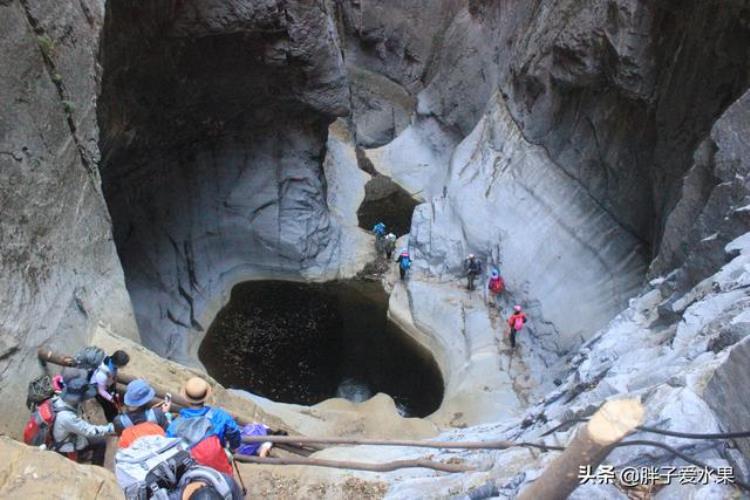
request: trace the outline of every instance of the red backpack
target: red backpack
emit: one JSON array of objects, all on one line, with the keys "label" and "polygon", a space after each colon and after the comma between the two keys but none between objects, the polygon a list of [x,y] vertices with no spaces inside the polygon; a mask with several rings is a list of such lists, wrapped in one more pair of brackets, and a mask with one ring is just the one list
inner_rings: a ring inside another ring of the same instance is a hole
[{"label": "red backpack", "polygon": [[214,411],[212,407],[205,415],[196,417],[182,418],[175,420],[170,428],[170,434],[183,439],[190,444],[190,454],[194,460],[200,464],[213,468],[218,471],[231,475],[233,472],[231,464],[218,436],[211,432],[213,425],[211,419]]},{"label": "red backpack", "polygon": [[36,407],[29,418],[24,428],[23,437],[25,443],[34,446],[46,445],[51,450],[53,442],[52,430],[56,415],[52,405],[52,400],[48,399]]},{"label": "red backpack", "polygon": [[512,315],[509,322],[513,329],[518,332],[522,330],[526,321],[526,315],[523,313],[518,313]]},{"label": "red backpack", "polygon": [[504,280],[501,276],[496,279],[491,279],[489,284],[489,288],[492,293],[497,294],[504,292],[505,286]]},{"label": "red backpack", "polygon": [[212,435],[205,438],[190,449],[190,454],[195,461],[202,465],[210,467],[218,471],[229,475],[233,474],[232,466],[218,436]]}]

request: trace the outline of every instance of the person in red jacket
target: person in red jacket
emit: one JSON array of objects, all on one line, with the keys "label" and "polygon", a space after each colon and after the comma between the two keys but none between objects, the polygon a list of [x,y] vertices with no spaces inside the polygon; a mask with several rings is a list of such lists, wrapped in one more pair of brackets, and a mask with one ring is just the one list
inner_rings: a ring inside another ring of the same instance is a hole
[{"label": "person in red jacket", "polygon": [[505,288],[505,283],[498,269],[492,269],[490,278],[488,282],[488,289],[490,293],[491,300],[494,301],[498,296],[504,292]]},{"label": "person in red jacket", "polygon": [[516,335],[523,327],[527,320],[526,314],[522,311],[522,307],[519,305],[515,305],[513,314],[508,318],[508,324],[510,328],[510,340],[511,348],[515,348],[515,339]]}]

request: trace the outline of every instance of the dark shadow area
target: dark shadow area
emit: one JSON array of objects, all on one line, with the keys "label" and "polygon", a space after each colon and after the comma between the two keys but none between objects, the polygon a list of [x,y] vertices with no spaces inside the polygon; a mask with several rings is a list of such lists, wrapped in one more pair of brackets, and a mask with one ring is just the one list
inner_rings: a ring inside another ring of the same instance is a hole
[{"label": "dark shadow area", "polygon": [[343,281],[321,284],[310,284],[276,281],[245,282],[234,287],[229,304],[222,309],[212,324],[199,350],[199,358],[210,374],[225,386],[249,391],[276,401],[309,405],[334,397],[342,397],[354,401],[364,401],[379,392],[390,394],[404,416],[424,417],[432,413],[441,405],[444,390],[442,377],[433,356],[386,319],[387,297],[378,283]]},{"label": "dark shadow area", "polygon": [[363,229],[370,230],[378,222],[384,222],[388,230],[399,236],[409,233],[413,211],[418,203],[411,195],[388,177],[381,175],[375,175],[365,186],[365,197],[357,212],[359,225]]}]

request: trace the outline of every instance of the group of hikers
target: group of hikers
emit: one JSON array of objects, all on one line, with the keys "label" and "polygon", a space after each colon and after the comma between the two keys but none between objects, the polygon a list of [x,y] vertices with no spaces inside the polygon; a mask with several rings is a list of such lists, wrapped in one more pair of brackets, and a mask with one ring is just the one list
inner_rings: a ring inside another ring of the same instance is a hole
[{"label": "group of hikers", "polygon": [[[43,376],[30,384],[27,404],[32,412],[24,430],[25,443],[55,451],[74,461],[104,466],[107,443],[110,437],[118,436],[114,465],[115,474],[128,499],[155,498],[175,500],[204,500],[215,499],[236,500],[244,497],[244,488],[233,478],[233,454],[267,456],[272,446],[271,442],[243,443],[242,436],[263,436],[284,432],[274,432],[264,425],[256,423],[241,427],[226,410],[208,404],[213,389],[203,378],[193,377],[186,381],[180,390],[181,402],[186,405],[176,414],[172,412],[171,396],[167,394],[162,400],[157,400],[154,388],[144,378],[130,381],[122,395],[116,392],[117,371],[129,362],[129,355],[120,349],[109,355],[97,347],[89,345],[69,360],[70,366],[54,377]],[[84,417],[83,402],[97,400],[103,409],[107,423],[99,425],[90,422]],[[91,363],[96,358],[101,358],[101,362]]]},{"label": "group of hikers", "polygon": [[[375,244],[377,253],[384,253],[387,260],[391,259],[396,246],[397,238],[395,234],[391,232],[386,233],[387,227],[383,222],[379,222],[374,225],[372,231],[376,238]],[[412,261],[407,248],[403,248],[396,259],[399,269],[400,279],[405,280],[407,273],[411,267]]]},{"label": "group of hikers", "polygon": [[[377,253],[385,253],[386,259],[390,260],[396,245],[397,238],[395,234],[387,232],[387,226],[382,222],[377,222],[372,229],[376,239],[375,244]],[[511,348],[515,348],[516,342],[516,336],[523,328],[528,318],[520,305],[514,305],[512,314],[507,318],[508,334]],[[467,279],[467,290],[471,291],[475,290],[475,282],[482,274],[483,267],[480,259],[475,254],[469,254],[464,261],[464,274]],[[505,292],[505,282],[497,268],[493,268],[488,279],[487,288],[493,303]],[[404,280],[408,271],[411,267],[412,261],[407,248],[403,248],[395,261],[399,264],[400,280]]]}]

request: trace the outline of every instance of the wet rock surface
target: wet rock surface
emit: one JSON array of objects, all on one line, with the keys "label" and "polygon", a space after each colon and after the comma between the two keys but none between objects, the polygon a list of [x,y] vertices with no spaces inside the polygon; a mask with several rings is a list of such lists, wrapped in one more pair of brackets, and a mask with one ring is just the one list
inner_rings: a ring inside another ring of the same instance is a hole
[{"label": "wet rock surface", "polygon": [[218,314],[199,350],[200,359],[212,376],[228,387],[245,390],[281,402],[312,405],[335,396],[358,402],[365,401],[380,391],[392,397],[404,416],[427,416],[439,407],[443,393],[442,376],[431,356],[386,319],[387,299],[377,282],[332,282],[324,285],[258,281],[235,285],[229,304]]}]

